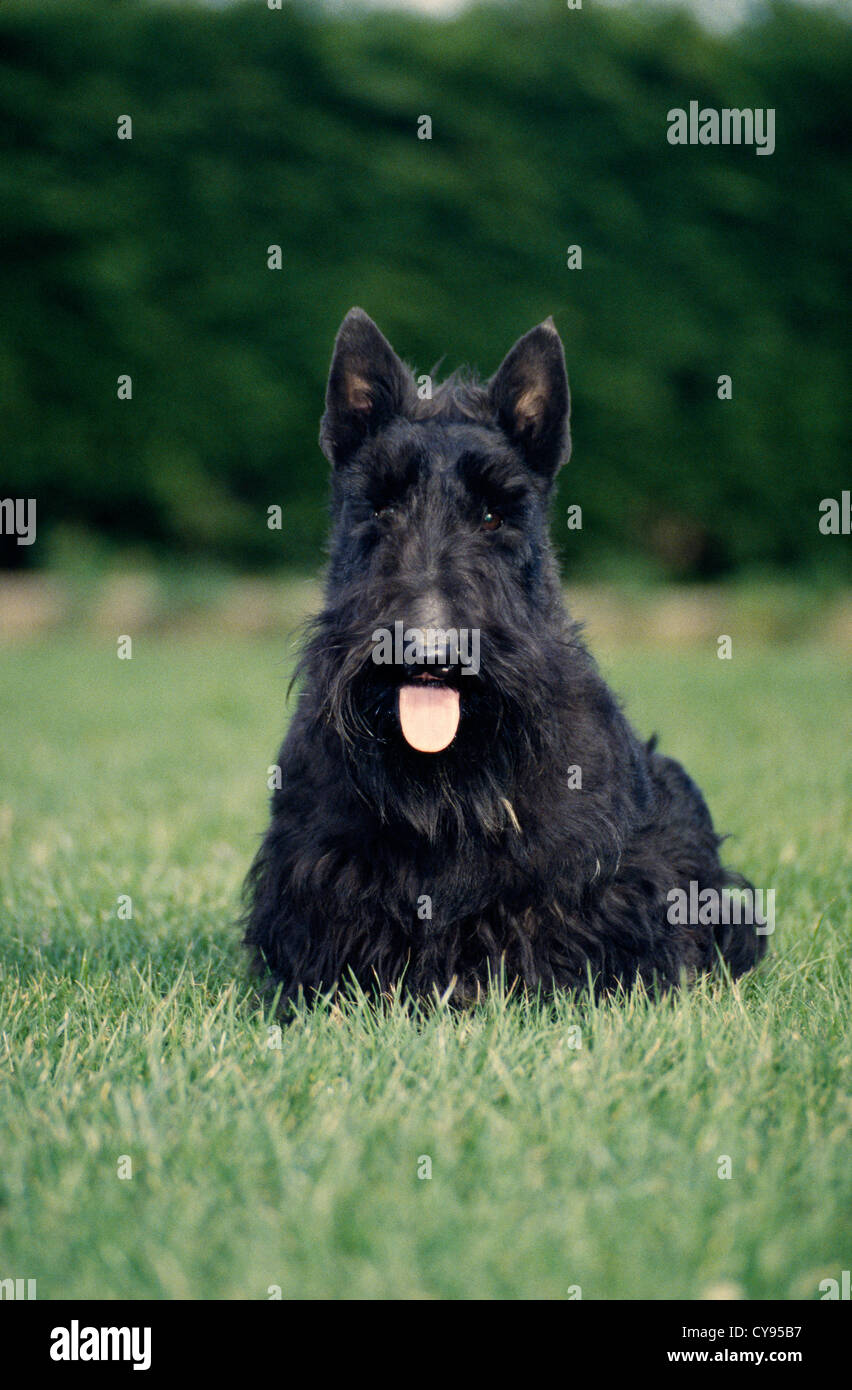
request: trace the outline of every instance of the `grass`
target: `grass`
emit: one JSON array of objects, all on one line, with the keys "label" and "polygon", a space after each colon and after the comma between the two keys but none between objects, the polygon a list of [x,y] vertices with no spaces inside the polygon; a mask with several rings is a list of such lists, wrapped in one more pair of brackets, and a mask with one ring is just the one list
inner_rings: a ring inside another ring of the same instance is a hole
[{"label": "grass", "polygon": [[[274,1285],[287,1297],[490,1297],[597,1298],[818,1297],[821,1278],[839,1278],[852,1259],[852,1043],[849,966],[848,663],[829,652],[805,647],[737,649],[730,663],[707,651],[623,650],[604,664],[643,734],[655,730],[705,788],[718,825],[732,833],[727,858],[776,895],[777,930],[766,965],[735,987],[706,983],[662,1006],[642,1000],[549,1008],[499,995],[461,1019],[441,1010],[410,1018],[394,1002],[304,1013],[278,1040],[248,983],[233,921],[239,883],[265,819],[265,777],[285,721],[286,662],[280,642],[143,635],[130,662],[117,661],[113,641],[61,635],[4,651],[0,679],[0,1277],[36,1278],[39,1298],[265,1298]],[[117,900],[131,895],[133,919],[119,920]],[[417,1178],[422,1156],[431,1158],[432,1180]],[[731,1179],[717,1176],[721,1155],[732,1159]],[[132,1159],[132,1178],[117,1176],[123,1154]]]}]

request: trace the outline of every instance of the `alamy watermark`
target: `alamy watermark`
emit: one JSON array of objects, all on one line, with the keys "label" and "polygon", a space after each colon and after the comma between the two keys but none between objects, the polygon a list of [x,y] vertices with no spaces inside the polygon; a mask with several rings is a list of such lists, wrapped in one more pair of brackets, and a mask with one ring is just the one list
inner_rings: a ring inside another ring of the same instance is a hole
[{"label": "alamy watermark", "polygon": [[33,1278],[0,1278],[0,1300],[35,1300],[37,1296],[37,1280]]},{"label": "alamy watermark", "polygon": [[756,155],[772,155],[775,149],[775,108],[700,108],[698,100],[691,100],[688,109],[673,108],[667,112],[668,129],[667,140],[671,145],[754,145]]},{"label": "alamy watermark", "polygon": [[667,919],[671,925],[754,925],[757,935],[771,935],[775,928],[775,890],[747,888],[701,889],[697,880],[691,880],[687,888],[674,888],[667,893]]},{"label": "alamy watermark", "polygon": [[480,668],[480,629],[473,629],[405,627],[403,621],[395,621],[393,633],[387,628],[377,628],[372,635],[373,648],[372,659],[378,665],[433,665],[437,667],[460,666],[462,675],[477,675]]},{"label": "alamy watermark", "polygon": [[152,1357],[152,1336],[150,1327],[128,1326],[114,1326],[104,1327],[81,1325],[79,1319],[73,1319],[69,1326],[55,1326],[51,1333],[50,1359],[59,1362],[113,1361],[130,1362],[134,1371],[150,1369]]},{"label": "alamy watermark", "polygon": [[0,534],[16,537],[19,545],[32,545],[36,539],[36,500],[32,498],[1,498],[0,503]]}]

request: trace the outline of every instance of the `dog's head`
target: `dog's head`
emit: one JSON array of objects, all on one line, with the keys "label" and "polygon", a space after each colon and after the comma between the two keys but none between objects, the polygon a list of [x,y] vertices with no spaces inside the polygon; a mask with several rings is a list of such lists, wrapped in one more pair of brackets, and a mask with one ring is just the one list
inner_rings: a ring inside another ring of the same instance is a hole
[{"label": "dog's head", "polygon": [[353,308],[343,321],[335,344],[319,441],[333,468],[330,561],[326,601],[309,653],[326,715],[358,759],[380,751],[384,763],[420,785],[436,778],[449,785],[454,762],[488,765],[519,755],[517,740],[529,745],[544,714],[551,678],[563,662],[567,631],[548,533],[548,512],[554,477],[569,451],[569,395],[562,344],[550,319],[519,339],[489,382],[453,377],[433,388],[429,377],[414,378],[366,313]]}]

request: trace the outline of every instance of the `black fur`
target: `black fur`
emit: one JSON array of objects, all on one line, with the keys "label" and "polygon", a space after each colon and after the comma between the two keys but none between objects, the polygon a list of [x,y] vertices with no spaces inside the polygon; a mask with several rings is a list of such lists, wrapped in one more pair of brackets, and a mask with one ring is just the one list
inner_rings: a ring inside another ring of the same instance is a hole
[{"label": "black fur", "polygon": [[[363,311],[351,310],[338,332],[320,441],[333,467],[331,552],[325,603],[304,650],[297,709],[279,757],[282,785],[273,795],[271,824],[249,875],[245,942],[286,999],[344,985],[353,976],[366,989],[400,983],[415,996],[446,992],[457,1001],[471,1000],[499,973],[528,987],[610,990],[638,980],[667,987],[725,960],[734,976],[754,965],[766,943],[750,926],[670,925],[668,891],[697,882],[702,889],[745,883],[720,865],[717,837],[701,793],[679,765],[636,738],[565,611],[548,532],[548,505],[556,470],[569,453],[569,399],[562,346],[551,320],[521,338],[489,384],[453,377],[421,400],[413,377]],[[460,677],[461,719],[455,740],[441,753],[416,752],[401,737],[397,691],[412,669],[374,664],[372,634],[401,620],[407,627],[444,626],[481,631],[481,672]],[[581,768],[582,789],[570,787],[569,767]]]}]

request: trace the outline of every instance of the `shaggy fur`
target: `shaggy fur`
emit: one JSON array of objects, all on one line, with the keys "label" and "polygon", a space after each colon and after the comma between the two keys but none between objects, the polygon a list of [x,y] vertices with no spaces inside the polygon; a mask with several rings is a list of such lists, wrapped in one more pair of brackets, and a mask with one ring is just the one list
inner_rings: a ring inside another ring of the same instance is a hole
[{"label": "shaggy fur", "polygon": [[[247,880],[246,945],[286,998],[334,989],[353,977],[365,988],[403,985],[414,996],[443,993],[460,1002],[474,998],[497,974],[541,990],[630,987],[637,979],[666,988],[724,961],[735,976],[753,965],[766,944],[751,926],[672,925],[668,914],[670,890],[745,884],[721,866],[713,825],[701,793],[680,766],[635,736],[565,611],[548,533],[548,507],[556,470],[569,453],[569,398],[562,346],[551,320],[520,339],[489,384],[452,378],[421,401],[412,375],[363,311],[351,310],[340,329],[332,362],[320,443],[333,466],[331,552],[324,609],[314,622],[303,656],[297,709],[279,757],[282,785],[272,796],[271,823]],[[398,622],[480,630],[480,674],[440,673],[460,689],[461,719],[454,741],[441,753],[416,752],[402,737],[396,701],[413,668],[374,664],[373,632]],[[582,788],[570,785],[569,768],[581,769]]]}]

